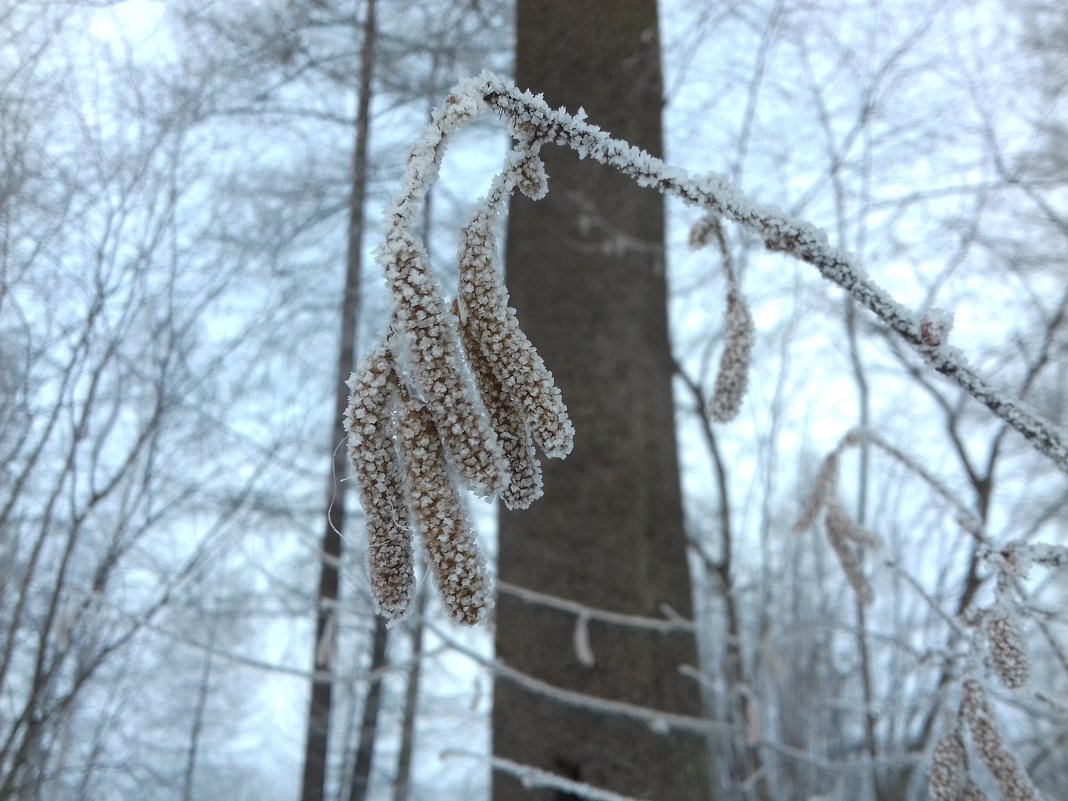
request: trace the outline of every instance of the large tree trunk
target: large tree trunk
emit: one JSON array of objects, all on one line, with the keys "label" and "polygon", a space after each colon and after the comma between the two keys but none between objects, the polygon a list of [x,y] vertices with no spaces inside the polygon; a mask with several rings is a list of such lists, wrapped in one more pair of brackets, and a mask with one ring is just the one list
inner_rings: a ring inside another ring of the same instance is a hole
[{"label": "large tree trunk", "polygon": [[[545,464],[545,496],[526,512],[502,512],[500,523],[500,579],[590,606],[638,615],[660,616],[665,605],[684,617],[692,614],[676,454],[666,303],[663,203],[658,193],[636,188],[627,178],[550,146],[542,151],[549,175],[550,195],[538,204],[516,199],[509,213],[506,265],[508,282],[523,325],[557,379],[576,426],[575,450],[566,461]],[[594,122],[654,154],[660,154],[662,90],[656,5],[652,0],[576,2],[569,0],[518,0],[516,81],[544,94],[549,104],[585,108]],[[634,797],[696,800],[710,797],[705,738],[685,733],[656,734],[650,726],[558,703],[501,678],[495,687],[494,754]],[[593,666],[583,666],[573,647],[576,617],[501,594],[497,611],[496,655],[507,665],[562,688],[672,712],[701,715],[699,687],[679,673],[679,665],[697,665],[696,645],[691,635],[651,633],[614,625],[590,624]],[[525,788],[512,777],[497,773],[493,788],[496,801],[561,797]]]}]

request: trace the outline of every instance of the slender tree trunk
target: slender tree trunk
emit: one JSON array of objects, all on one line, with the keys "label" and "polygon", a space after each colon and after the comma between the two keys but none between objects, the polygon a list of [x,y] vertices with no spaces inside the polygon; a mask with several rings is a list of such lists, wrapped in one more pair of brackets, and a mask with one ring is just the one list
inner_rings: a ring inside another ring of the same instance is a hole
[{"label": "slender tree trunk", "polygon": [[[877,732],[878,717],[875,707],[875,694],[871,660],[867,638],[867,618],[864,604],[854,598],[857,620],[857,631],[856,638],[860,660],[860,674],[864,711],[865,748],[871,763],[872,798],[876,801],[887,801],[884,785],[890,783],[890,777],[883,776],[877,766],[879,755]],[[870,391],[865,369],[860,355],[856,324],[856,307],[852,300],[846,300],[846,325],[850,349],[852,367],[858,395],[859,417],[858,423],[861,429],[868,430],[870,423]],[[868,488],[870,472],[870,446],[865,442],[860,446],[858,472],[858,491],[856,505],[857,520],[862,525],[867,524],[868,508]]]},{"label": "slender tree trunk", "polygon": [[366,188],[369,117],[374,49],[374,0],[367,0],[354,138],[352,180],[345,280],[342,301],[337,371],[334,424],[330,443],[332,457],[327,496],[327,512],[322,541],[320,575],[317,593],[316,630],[313,651],[314,676],[310,695],[301,796],[302,801],[320,801],[324,800],[329,746],[329,727],[333,693],[333,664],[337,636],[336,617],[339,588],[339,568],[342,549],[342,532],[345,520],[345,492],[340,480],[348,473],[346,459],[347,449],[339,446],[345,441],[344,414],[347,403],[347,389],[344,383],[354,368]]},{"label": "slender tree trunk", "polygon": [[[566,461],[545,463],[545,497],[524,512],[500,514],[500,576],[504,581],[587,605],[637,615],[660,616],[665,606],[689,618],[692,608],[677,464],[666,308],[663,201],[656,192],[635,188],[627,178],[548,146],[543,151],[551,189],[544,202],[514,201],[509,215],[506,267],[513,300],[525,329],[556,376],[577,429],[575,450]],[[518,0],[516,73],[519,85],[544,92],[549,104],[585,108],[596,123],[654,154],[660,154],[662,90],[656,3],[650,0],[618,1]],[[495,687],[494,754],[632,797],[695,801],[711,797],[705,738],[691,733],[653,731],[651,727],[558,702],[499,677]],[[594,664],[575,653],[576,617],[503,594],[497,603],[496,655],[509,666],[557,687],[664,711],[700,715],[702,707],[697,683],[679,675],[679,665],[698,663],[694,637],[594,623],[588,627]],[[550,791],[531,789],[499,772],[492,783],[496,801],[561,798]]]},{"label": "slender tree trunk", "polygon": [[375,616],[375,629],[372,642],[372,656],[370,670],[370,677],[358,734],[358,743],[353,763],[352,780],[350,786],[349,801],[365,801],[370,779],[375,744],[377,737],[377,725],[381,699],[382,675],[386,663],[387,631],[384,617]]},{"label": "slender tree trunk", "polygon": [[420,590],[416,600],[417,606],[411,634],[412,640],[411,666],[408,673],[408,679],[403,706],[400,748],[397,760],[397,767],[393,790],[392,801],[408,801],[410,793],[411,779],[411,761],[414,745],[415,720],[421,674],[422,641],[423,633],[423,618],[426,602],[426,593]]},{"label": "slender tree trunk", "polygon": [[181,797],[183,801],[192,801],[197,759],[203,727],[204,715],[208,699],[213,665],[215,643],[217,635],[218,623],[213,620],[211,625],[207,647],[203,656],[203,664],[201,676],[198,687],[185,770],[183,775]]}]

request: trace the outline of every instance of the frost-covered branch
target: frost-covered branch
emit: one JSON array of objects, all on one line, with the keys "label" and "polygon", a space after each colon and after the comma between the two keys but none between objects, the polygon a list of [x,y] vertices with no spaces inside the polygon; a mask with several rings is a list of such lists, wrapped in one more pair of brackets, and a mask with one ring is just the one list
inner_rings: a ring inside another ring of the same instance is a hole
[{"label": "frost-covered branch", "polygon": [[455,92],[479,94],[490,107],[511,119],[514,125],[534,139],[571,148],[582,158],[588,157],[628,175],[640,185],[657,189],[736,223],[759,235],[770,250],[784,252],[813,265],[823,277],[845,290],[858,304],[872,312],[941,374],[945,375],[1013,428],[1062,469],[1068,473],[1068,438],[1062,429],[1030,412],[1018,399],[991,386],[968,367],[960,353],[947,345],[939,321],[918,319],[869,278],[849,255],[831,246],[824,232],[812,225],[752,201],[724,179],[715,175],[692,176],[607,133],[562,109],[552,110],[541,97],[518,89],[513,83],[484,72],[479,78],[460,84]]},{"label": "frost-covered branch", "polygon": [[585,799],[589,801],[638,801],[634,798],[622,795],[587,784],[575,781],[551,772],[498,757],[489,757],[471,752],[456,750],[443,751],[441,757],[463,757],[486,762],[495,770],[512,776],[519,780],[523,787],[528,789],[543,788],[557,791],[570,797]]},{"label": "frost-covered branch", "polygon": [[695,626],[692,621],[684,619],[664,619],[624,614],[591,607],[572,601],[534,591],[506,582],[498,582],[497,587],[498,591],[511,595],[527,602],[570,613],[580,618],[633,628],[664,632],[695,631]]},{"label": "frost-covered branch", "polygon": [[[497,76],[487,72],[456,85],[410,152],[401,186],[383,223],[383,243],[376,253],[393,300],[389,331],[372,357],[349,382],[353,390],[346,421],[356,482],[372,520],[371,582],[380,611],[395,620],[406,615],[412,592],[410,543],[416,526],[435,567],[438,585],[454,619],[468,624],[485,618],[486,593],[478,549],[456,504],[454,481],[485,497],[499,497],[509,508],[526,508],[543,493],[538,451],[546,458],[564,458],[571,452],[575,432],[553,376],[519,326],[499,268],[494,220],[516,188],[536,201],[545,195],[549,184],[539,152],[545,144],[561,145],[623,173],[639,184],[681,198],[706,212],[694,231],[695,245],[717,238],[725,251],[719,219],[728,219],[759,235],[767,247],[807,262],[869,310],[940,373],[949,377],[1068,473],[1068,433],[1029,412],[1018,399],[994,389],[968,368],[958,350],[947,346],[951,317],[932,313],[916,318],[873,282],[815,226],[753,202],[721,177],[690,175],[619,139]],[[431,274],[428,254],[417,233],[417,210],[438,174],[449,136],[489,109],[508,119],[515,144],[489,192],[461,232],[458,259],[459,287],[450,306]],[[710,413],[721,422],[737,414],[745,388],[753,326],[735,275],[726,261],[728,336]],[[833,483],[821,482],[808,513],[828,509],[827,531],[850,582],[863,601],[872,596],[854,550],[874,547],[878,541],[851,522],[831,495]],[[421,415],[418,437],[399,436],[397,402]],[[833,454],[822,479],[833,478]],[[413,466],[428,453],[435,457],[413,471]]]}]

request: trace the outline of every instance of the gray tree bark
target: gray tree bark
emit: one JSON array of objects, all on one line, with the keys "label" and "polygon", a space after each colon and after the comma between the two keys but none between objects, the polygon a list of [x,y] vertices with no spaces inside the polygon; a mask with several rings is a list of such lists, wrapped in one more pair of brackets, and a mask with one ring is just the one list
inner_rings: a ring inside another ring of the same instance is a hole
[{"label": "gray tree bark", "polygon": [[[549,146],[543,150],[551,191],[544,201],[515,200],[508,215],[507,281],[524,328],[555,375],[576,426],[576,448],[566,461],[545,463],[545,497],[526,511],[500,514],[500,579],[587,605],[637,615],[660,616],[665,606],[688,618],[692,611],[677,463],[666,306],[663,200],[656,192],[635,188],[627,178]],[[544,94],[550,104],[585,108],[593,122],[658,156],[661,152],[662,85],[656,3],[651,0],[575,2],[567,0],[518,0],[516,82]],[[696,800],[710,798],[705,738],[684,733],[657,734],[648,726],[561,704],[500,678],[495,687],[494,754],[633,797]],[[502,594],[497,607],[496,653],[505,664],[559,687],[670,712],[701,715],[699,688],[677,669],[698,662],[694,638],[684,634],[660,634],[592,622],[588,628],[595,664],[584,667],[574,652],[575,617]],[[511,776],[496,774],[492,787],[496,801],[562,798],[551,791],[527,789]]]}]

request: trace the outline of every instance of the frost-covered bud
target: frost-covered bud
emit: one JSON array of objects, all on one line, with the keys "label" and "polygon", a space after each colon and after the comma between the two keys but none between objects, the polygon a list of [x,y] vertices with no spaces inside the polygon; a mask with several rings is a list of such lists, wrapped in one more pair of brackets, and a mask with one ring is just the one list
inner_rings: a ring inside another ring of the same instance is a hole
[{"label": "frost-covered bud", "polygon": [[506,466],[488,420],[477,403],[468,379],[463,375],[460,355],[452,320],[435,283],[429,273],[425,250],[414,241],[406,231],[400,230],[383,245],[378,257],[386,267],[387,278],[394,296],[393,323],[406,353],[412,378],[421,391],[456,470],[467,485],[477,494],[488,497],[499,493],[507,479]]},{"label": "frost-covered bud", "polygon": [[460,281],[460,312],[479,344],[503,389],[522,411],[527,426],[535,442],[549,458],[564,458],[573,448],[574,429],[559,391],[539,354],[519,327],[516,311],[507,304],[508,296],[496,264],[496,246],[491,231],[491,218],[484,208],[460,233],[459,265]]},{"label": "frost-covered bud", "polygon": [[840,562],[848,582],[863,605],[870,605],[873,601],[873,590],[864,573],[859,560],[853,551],[850,540],[856,541],[855,537],[862,534],[868,537],[873,537],[860,529],[837,500],[833,499],[827,503],[825,522],[828,539]]},{"label": "frost-covered bud", "polygon": [[991,658],[995,672],[1007,688],[1018,689],[1026,684],[1029,672],[1029,665],[1020,631],[1015,619],[1002,609],[998,608],[989,612],[986,616],[986,626]]},{"label": "frost-covered bud", "polygon": [[815,523],[827,500],[834,490],[837,479],[837,469],[838,457],[837,452],[832,452],[824,460],[817,475],[814,486],[800,517],[793,527],[794,533],[801,533],[808,530]]},{"label": "frost-covered bud", "polygon": [[509,395],[505,393],[491,366],[485,357],[480,344],[467,323],[462,320],[459,327],[462,343],[484,405],[490,417],[504,456],[509,466],[510,481],[499,496],[508,509],[524,509],[543,495],[541,466],[537,458],[535,447],[520,410]]},{"label": "frost-covered bud", "polygon": [[484,619],[489,601],[485,561],[463,509],[461,500],[449,476],[444,451],[433,419],[424,404],[410,397],[402,401],[397,424],[398,447],[401,453],[411,513],[421,534],[427,555],[434,572],[438,591],[453,620],[465,624],[476,624]]},{"label": "frost-covered bud", "polygon": [[750,359],[754,336],[753,320],[743,297],[733,283],[728,287],[726,322],[726,342],[719,366],[713,396],[709,404],[708,413],[712,420],[722,423],[728,422],[736,417],[739,411],[747,388]]},{"label": "frost-covered bud", "polygon": [[532,200],[541,200],[548,192],[548,179],[543,161],[536,155],[531,155],[520,164],[517,170],[517,185],[521,192]]},{"label": "frost-covered bud", "polygon": [[1038,797],[1034,786],[1013,755],[1006,750],[984,691],[978,680],[973,678],[964,681],[961,705],[961,713],[968,726],[972,740],[977,752],[997,783],[1004,801],[1037,801]]},{"label": "frost-covered bud", "polygon": [[344,420],[357,490],[365,513],[367,537],[367,559],[371,590],[381,613],[392,620],[403,618],[408,610],[414,585],[412,534],[403,494],[403,480],[392,437],[391,408],[395,405],[398,387],[387,346],[383,343],[368,358],[360,371],[349,378],[350,397]]},{"label": "frost-covered bud", "polygon": [[953,314],[939,309],[930,309],[923,314],[920,320],[920,337],[923,344],[934,347],[946,344],[953,326],[954,318]]},{"label": "frost-covered bud", "polygon": [[944,734],[937,743],[933,751],[929,781],[930,801],[959,801],[962,787],[966,778],[967,760],[964,744],[958,729]]}]

